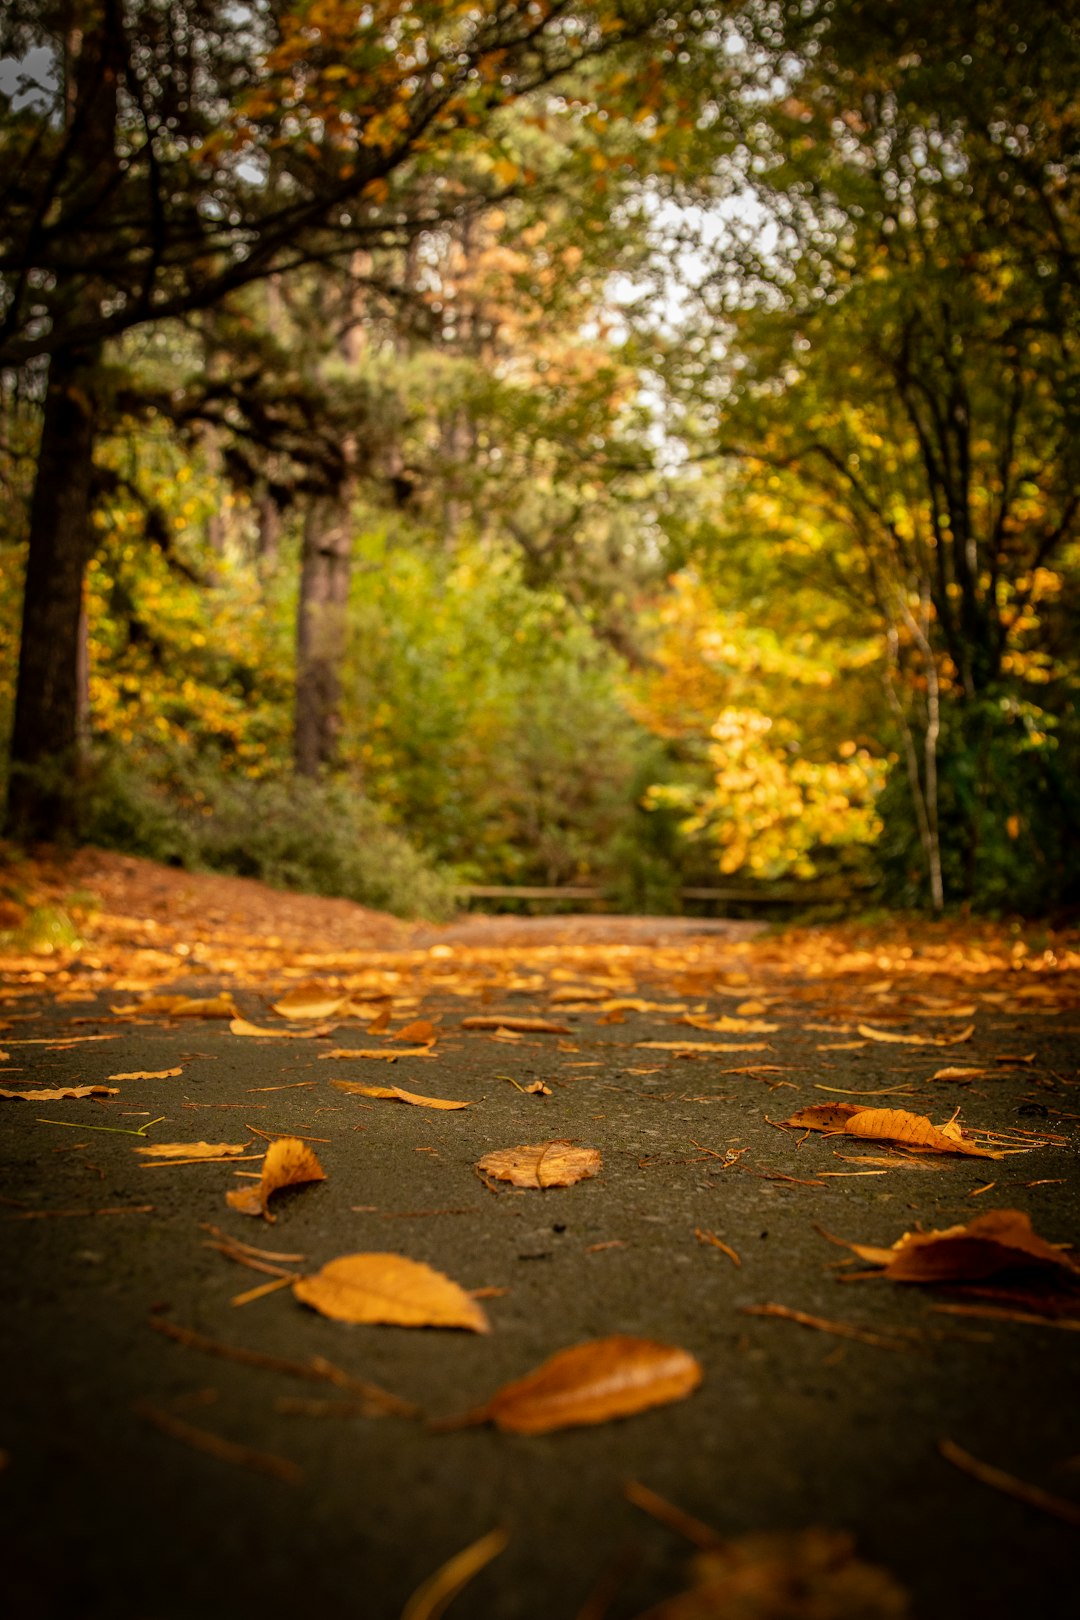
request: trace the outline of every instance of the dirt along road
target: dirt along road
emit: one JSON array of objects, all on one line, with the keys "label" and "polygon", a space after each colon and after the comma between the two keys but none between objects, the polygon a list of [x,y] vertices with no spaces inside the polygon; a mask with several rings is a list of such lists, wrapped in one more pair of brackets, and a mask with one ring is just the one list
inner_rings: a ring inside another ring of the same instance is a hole
[{"label": "dirt along road", "polygon": [[459,1586],[450,1614],[494,1620],[602,1620],[782,1617],[1071,1615],[1080,1519],[1078,1184],[1080,957],[1077,942],[1030,927],[883,926],[779,934],[661,919],[470,920],[449,929],[416,929],[349,907],[90,854],[31,873],[36,912],[14,905],[0,997],[2,1194],[7,1299],[0,1363],[4,1611],[16,1620],[206,1620],[239,1614],[431,1620]]}]

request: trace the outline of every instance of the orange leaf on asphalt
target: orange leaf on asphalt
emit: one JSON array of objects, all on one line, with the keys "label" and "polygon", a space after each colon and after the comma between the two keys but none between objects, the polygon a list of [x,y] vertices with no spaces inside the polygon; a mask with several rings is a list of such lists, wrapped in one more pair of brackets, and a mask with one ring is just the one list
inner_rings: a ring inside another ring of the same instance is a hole
[{"label": "orange leaf on asphalt", "polygon": [[484,1156],[476,1165],[479,1171],[497,1180],[505,1180],[519,1187],[538,1189],[570,1185],[598,1174],[602,1166],[602,1156],[596,1149],[576,1147],[563,1140],[555,1140],[543,1144],[496,1150]]},{"label": "orange leaf on asphalt", "polygon": [[119,1088],[102,1085],[81,1086],[31,1090],[0,1090],[0,1098],[22,1100],[36,1102],[119,1095]]},{"label": "orange leaf on asphalt", "polygon": [[244,1154],[250,1144],[219,1143],[213,1144],[200,1141],[181,1143],[158,1143],[138,1147],[134,1150],[144,1158],[165,1160],[178,1159],[203,1159],[220,1158]]},{"label": "orange leaf on asphalt", "polygon": [[409,1104],[444,1110],[457,1110],[473,1105],[469,1102],[435,1098],[413,1093],[398,1087],[381,1087],[353,1081],[332,1080],[331,1084],[334,1088],[348,1094],[356,1094],[374,1098],[394,1100]]},{"label": "orange leaf on asphalt", "polygon": [[320,1059],[349,1059],[358,1058],[394,1062],[401,1058],[416,1057],[434,1057],[429,1046],[397,1050],[377,1048],[337,1048],[319,1054]]},{"label": "orange leaf on asphalt", "polygon": [[844,1131],[848,1120],[862,1110],[859,1105],[840,1103],[811,1105],[798,1111],[783,1122],[787,1126],[822,1132]]},{"label": "orange leaf on asphalt", "polygon": [[541,1018],[517,1017],[511,1015],[503,1016],[478,1016],[465,1017],[461,1022],[461,1027],[465,1029],[486,1030],[504,1030],[523,1033],[554,1033],[566,1035],[572,1033],[569,1027]]},{"label": "orange leaf on asphalt", "polygon": [[287,1019],[316,1021],[330,1018],[338,1014],[340,1009],[349,1003],[349,996],[342,991],[314,981],[309,981],[291,988],[272,1005],[272,1010]]},{"label": "orange leaf on asphalt", "polygon": [[695,1056],[699,1054],[769,1050],[767,1042],[741,1043],[713,1043],[688,1041],[645,1041],[633,1043],[637,1049],[668,1050]]},{"label": "orange leaf on asphalt", "polygon": [[135,1017],[151,1014],[175,1017],[234,1018],[238,1011],[230,993],[224,992],[214,997],[206,998],[191,998],[180,995],[161,994],[148,997],[140,1002],[117,1007],[110,1007],[110,1011],[119,1017]]},{"label": "orange leaf on asphalt", "polygon": [[311,1276],[299,1278],[292,1284],[295,1297],[324,1316],[350,1323],[375,1323],[419,1327],[459,1328],[486,1334],[491,1328],[483,1308],[452,1280],[426,1264],[392,1253],[355,1253],[332,1260]]},{"label": "orange leaf on asphalt", "polygon": [[325,1179],[325,1174],[314,1152],[299,1138],[285,1137],[273,1141],[264,1156],[262,1172],[258,1185],[229,1191],[225,1194],[229,1205],[240,1212],[257,1217],[261,1216],[271,1223],[277,1218],[269,1211],[268,1202],[274,1192],[291,1185]]},{"label": "orange leaf on asphalt", "polygon": [[163,1079],[178,1076],[183,1073],[182,1067],[176,1067],[161,1071],[135,1071],[109,1075],[108,1080],[134,1080]]},{"label": "orange leaf on asphalt", "polygon": [[975,1025],[969,1025],[954,1035],[938,1035],[934,1036],[906,1035],[880,1030],[865,1024],[859,1024],[857,1028],[859,1034],[873,1041],[884,1043],[925,1046],[929,1045],[942,1046],[962,1043],[970,1039],[974,1033]]},{"label": "orange leaf on asphalt", "polygon": [[588,1342],[556,1353],[528,1376],[502,1387],[484,1406],[469,1414],[468,1422],[491,1422],[501,1430],[524,1434],[541,1434],[570,1427],[589,1426],[632,1415],[647,1409],[685,1398],[701,1383],[702,1367],[695,1357],[681,1348],[634,1337],[619,1335]]},{"label": "orange leaf on asphalt", "polygon": [[250,1037],[270,1037],[280,1039],[309,1039],[320,1033],[326,1033],[325,1029],[297,1030],[278,1028],[267,1028],[258,1026],[243,1018],[237,1017],[230,1021],[230,1032],[237,1036]]},{"label": "orange leaf on asphalt", "polygon": [[963,1137],[955,1126],[939,1129],[933,1126],[928,1118],[899,1109],[861,1109],[845,1125],[846,1134],[866,1139],[896,1141],[910,1147],[931,1151],[997,1159],[1004,1156],[996,1150],[980,1147]]},{"label": "orange leaf on asphalt", "polygon": [[1027,1215],[1011,1208],[985,1212],[967,1224],[927,1233],[905,1234],[890,1250],[870,1250],[850,1245],[860,1257],[884,1265],[883,1275],[892,1281],[920,1283],[971,1282],[1018,1270],[1065,1273],[1071,1282],[1080,1279],[1080,1267],[1068,1255],[1036,1234]]},{"label": "orange leaf on asphalt", "polygon": [[391,1035],[391,1039],[404,1042],[429,1043],[434,1042],[438,1037],[439,1031],[435,1024],[428,1020],[421,1019],[413,1021]]},{"label": "orange leaf on asphalt", "polygon": [[992,1075],[994,1071],[989,1069],[976,1067],[949,1066],[935,1072],[930,1078],[934,1081],[950,1081],[965,1082],[978,1078]]}]

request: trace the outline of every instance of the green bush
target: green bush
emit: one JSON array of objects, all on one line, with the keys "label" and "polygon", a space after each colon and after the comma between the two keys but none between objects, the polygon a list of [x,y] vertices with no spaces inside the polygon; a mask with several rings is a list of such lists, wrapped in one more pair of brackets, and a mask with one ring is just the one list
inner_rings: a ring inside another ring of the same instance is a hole
[{"label": "green bush", "polygon": [[454,911],[450,881],[389,823],[379,810],[343,780],[271,780],[226,779],[195,770],[181,758],[162,755],[152,771],[136,771],[112,754],[99,757],[85,793],[79,836],[86,842],[134,853],[188,869],[206,869],[259,879],[275,887],[344,898],[403,916],[443,919]]}]

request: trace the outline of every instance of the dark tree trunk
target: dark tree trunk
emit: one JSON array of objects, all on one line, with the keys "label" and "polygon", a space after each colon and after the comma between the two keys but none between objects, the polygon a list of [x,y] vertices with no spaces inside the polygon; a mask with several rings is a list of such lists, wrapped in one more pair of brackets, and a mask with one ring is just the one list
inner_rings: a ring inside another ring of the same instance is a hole
[{"label": "dark tree trunk", "polygon": [[80,650],[84,576],[91,549],[92,480],[96,414],[94,393],[96,355],[57,353],[50,363],[40,452],[30,518],[29,544],[5,825],[6,834],[21,841],[52,840],[74,831],[80,761]]},{"label": "dark tree trunk", "polygon": [[322,767],[334,762],[341,728],[340,709],[343,664],[347,643],[347,612],[351,565],[351,533],[347,498],[325,496],[312,498],[305,520],[298,620],[294,769],[302,776],[315,776]]}]

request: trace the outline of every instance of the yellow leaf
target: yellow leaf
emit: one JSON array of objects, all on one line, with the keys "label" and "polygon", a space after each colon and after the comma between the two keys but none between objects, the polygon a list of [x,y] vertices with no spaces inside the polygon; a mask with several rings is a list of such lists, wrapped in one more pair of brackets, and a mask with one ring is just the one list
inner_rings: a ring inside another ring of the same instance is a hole
[{"label": "yellow leaf", "polygon": [[370,1085],[360,1082],[333,1080],[331,1084],[334,1088],[348,1094],[356,1094],[374,1098],[393,1100],[414,1105],[444,1110],[458,1110],[473,1105],[469,1102],[434,1098],[418,1094],[396,1087],[383,1087]]},{"label": "yellow leaf", "polygon": [[319,1054],[320,1059],[350,1059],[357,1058],[395,1062],[400,1058],[415,1057],[435,1057],[428,1046],[398,1050],[389,1049],[336,1048]]},{"label": "yellow leaf", "polygon": [[913,1045],[948,1045],[961,1043],[971,1039],[975,1026],[971,1024],[953,1036],[931,1036],[907,1035],[879,1030],[864,1024],[857,1025],[859,1034],[871,1040],[882,1043]]},{"label": "yellow leaf", "polygon": [[181,1066],[162,1071],[136,1071],[114,1074],[107,1077],[111,1080],[136,1080],[161,1079],[179,1076],[184,1072]]},{"label": "yellow leaf", "polygon": [[274,1192],[291,1185],[325,1179],[325,1174],[314,1152],[299,1138],[287,1137],[277,1139],[271,1144],[264,1157],[262,1173],[257,1186],[233,1190],[226,1193],[226,1199],[230,1206],[242,1213],[257,1217],[261,1216],[271,1223],[277,1218],[269,1212],[268,1201]]},{"label": "yellow leaf", "polygon": [[119,1088],[100,1085],[88,1085],[86,1086],[64,1087],[52,1089],[26,1090],[0,1090],[0,1098],[30,1101],[48,1101],[119,1095]]},{"label": "yellow leaf", "polygon": [[542,1434],[569,1427],[592,1426],[685,1398],[701,1383],[701,1364],[686,1350],[645,1339],[619,1335],[588,1342],[556,1353],[531,1374],[500,1389],[486,1405],[469,1415],[469,1422],[491,1422],[504,1431],[526,1434]]},{"label": "yellow leaf", "polygon": [[135,1152],[148,1159],[165,1160],[222,1158],[244,1154],[249,1144],[211,1143],[200,1141],[193,1143],[157,1143],[136,1148]]},{"label": "yellow leaf", "polygon": [[315,1275],[296,1279],[292,1289],[296,1298],[327,1317],[350,1323],[376,1323],[417,1327],[461,1328],[480,1333],[491,1331],[484,1309],[451,1279],[423,1263],[393,1253],[356,1253],[331,1260]]},{"label": "yellow leaf", "polygon": [[518,1187],[538,1189],[571,1185],[598,1174],[602,1166],[602,1156],[596,1149],[575,1147],[562,1139],[533,1146],[528,1145],[490,1152],[478,1161],[477,1170],[497,1180],[507,1181]]}]

